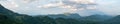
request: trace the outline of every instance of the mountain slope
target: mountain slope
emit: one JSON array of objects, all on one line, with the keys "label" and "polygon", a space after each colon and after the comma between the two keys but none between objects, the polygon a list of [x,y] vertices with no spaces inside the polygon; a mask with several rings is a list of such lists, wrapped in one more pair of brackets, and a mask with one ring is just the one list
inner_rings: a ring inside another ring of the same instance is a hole
[{"label": "mountain slope", "polygon": [[106,15],[92,15],[90,16],[84,17],[79,20],[82,20],[87,21],[85,20],[94,21],[102,21],[107,20],[113,17]]},{"label": "mountain slope", "polygon": [[105,24],[120,24],[120,15],[119,15],[115,17],[114,17],[103,22]]},{"label": "mountain slope", "polygon": [[0,24],[22,24],[20,23],[19,23],[13,19],[16,19],[14,18],[15,16],[13,15],[17,14],[7,9],[0,4]]},{"label": "mountain slope", "polygon": [[7,9],[0,4],[0,13],[8,15],[14,14],[12,13],[15,13]]}]

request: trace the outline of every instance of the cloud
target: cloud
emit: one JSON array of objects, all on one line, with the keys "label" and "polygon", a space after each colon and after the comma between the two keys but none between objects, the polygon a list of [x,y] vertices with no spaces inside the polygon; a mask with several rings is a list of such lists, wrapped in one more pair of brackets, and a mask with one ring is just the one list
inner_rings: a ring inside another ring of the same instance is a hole
[{"label": "cloud", "polygon": [[1,1],[8,1],[6,0],[0,0]]},{"label": "cloud", "polygon": [[[89,4],[80,3],[75,3],[73,2],[70,0],[66,0],[68,1],[62,1],[57,3],[53,3],[42,5],[44,6],[40,6],[38,7],[48,8],[53,7],[57,7],[68,8],[72,8],[70,9],[74,8],[78,9],[76,8],[86,8],[91,9],[95,9],[95,7],[94,5],[95,4],[92,4],[89,2],[82,0],[79,1],[79,0],[75,0],[75,2],[77,1],[79,2],[83,1]],[[94,7],[92,7],[89,5],[93,5]]]},{"label": "cloud", "polygon": [[97,6],[99,10],[109,15],[120,15],[120,10],[119,12],[120,8],[120,7],[118,7],[120,3],[119,2],[120,0],[100,0],[96,2],[100,5]]},{"label": "cloud", "polygon": [[[40,14],[59,14],[67,12],[72,13],[79,13],[81,11],[87,10],[91,10],[92,8],[92,10],[97,9],[95,7],[96,3],[95,5],[94,0],[33,0],[35,1],[31,0],[14,0],[9,2],[14,2],[12,4],[14,5],[9,5],[9,3],[7,3],[3,4],[7,7],[7,6],[14,6],[14,8],[12,8],[8,7],[8,9],[9,9],[16,12],[24,14],[28,14],[32,15],[35,14],[33,15]],[[3,1],[3,3],[4,3],[4,2]],[[87,12],[88,11],[86,11],[86,12]],[[89,12],[88,13],[89,15]]]},{"label": "cloud", "polygon": [[83,8],[79,8],[81,9],[77,9],[80,10],[86,10]]},{"label": "cloud", "polygon": [[58,4],[54,4],[50,3],[52,4],[46,4],[42,6],[39,7],[43,8],[47,8],[59,6]]},{"label": "cloud", "polygon": [[25,3],[30,3],[35,1],[37,0],[22,0],[24,4]]},{"label": "cloud", "polygon": [[96,1],[92,0],[69,0],[69,1],[77,3],[87,4],[94,3]]}]

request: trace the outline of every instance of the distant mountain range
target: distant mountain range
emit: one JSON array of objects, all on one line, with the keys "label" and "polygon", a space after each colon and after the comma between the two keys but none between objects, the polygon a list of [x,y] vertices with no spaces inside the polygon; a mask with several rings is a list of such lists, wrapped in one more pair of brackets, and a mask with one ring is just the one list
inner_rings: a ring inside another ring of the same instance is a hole
[{"label": "distant mountain range", "polygon": [[82,20],[87,20],[98,21],[102,21],[112,18],[112,16],[104,15],[90,15],[92,16],[83,17]]},{"label": "distant mountain range", "polygon": [[75,13],[62,14],[50,15],[43,15],[31,16],[23,14],[19,14],[11,11],[7,9],[1,5],[0,6],[0,24],[120,24],[119,21],[120,23],[120,15],[115,17],[114,17],[107,15],[101,15],[97,14],[84,17],[81,17],[79,14]]},{"label": "distant mountain range", "polygon": [[67,14],[57,14],[45,15],[37,15],[40,16],[47,16],[51,18],[70,18],[77,19],[82,17],[78,14],[76,13],[69,14],[71,13]]}]

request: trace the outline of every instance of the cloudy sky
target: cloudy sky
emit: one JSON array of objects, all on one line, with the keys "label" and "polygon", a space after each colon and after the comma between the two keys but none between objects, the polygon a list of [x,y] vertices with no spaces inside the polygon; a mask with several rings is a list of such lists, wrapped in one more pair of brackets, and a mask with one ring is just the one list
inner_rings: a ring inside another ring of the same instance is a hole
[{"label": "cloudy sky", "polygon": [[52,14],[56,14],[69,13],[77,13],[84,16],[87,15],[99,14],[103,14],[114,15],[120,15],[120,10],[119,12],[120,8],[120,6],[119,8],[120,4],[119,6],[120,2],[119,4],[120,0],[0,0],[0,3],[8,9],[9,9],[15,12],[22,14],[35,15],[41,15]]}]

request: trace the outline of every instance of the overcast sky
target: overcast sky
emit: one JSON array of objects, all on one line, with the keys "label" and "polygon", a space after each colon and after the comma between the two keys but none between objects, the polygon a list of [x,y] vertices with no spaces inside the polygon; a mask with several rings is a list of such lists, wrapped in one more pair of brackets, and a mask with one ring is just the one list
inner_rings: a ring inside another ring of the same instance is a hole
[{"label": "overcast sky", "polygon": [[52,14],[56,14],[69,13],[77,13],[84,16],[85,15],[99,14],[103,14],[102,13],[110,15],[120,15],[120,10],[119,12],[120,8],[119,5],[120,7],[120,0],[1,0],[0,3],[8,9],[9,9],[15,12],[22,14],[36,15],[41,15]]}]

